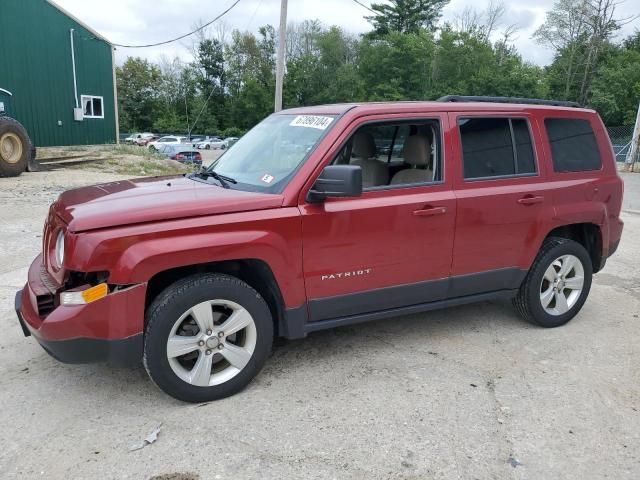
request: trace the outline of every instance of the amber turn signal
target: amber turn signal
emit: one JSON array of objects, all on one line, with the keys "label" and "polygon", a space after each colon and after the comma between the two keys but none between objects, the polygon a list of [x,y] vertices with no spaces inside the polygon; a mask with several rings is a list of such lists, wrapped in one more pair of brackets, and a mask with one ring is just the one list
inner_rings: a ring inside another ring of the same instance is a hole
[{"label": "amber turn signal", "polygon": [[63,292],[60,297],[60,301],[62,305],[76,305],[87,304],[98,300],[108,295],[108,286],[106,283],[102,283],[79,292]]}]

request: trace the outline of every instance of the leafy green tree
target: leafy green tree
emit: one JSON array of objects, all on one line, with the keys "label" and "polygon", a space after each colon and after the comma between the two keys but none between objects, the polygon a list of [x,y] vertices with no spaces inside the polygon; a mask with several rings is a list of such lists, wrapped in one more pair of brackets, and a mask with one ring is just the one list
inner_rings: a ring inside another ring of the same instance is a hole
[{"label": "leafy green tree", "polygon": [[622,20],[616,18],[615,11],[618,2],[611,0],[558,0],[551,10],[547,12],[545,22],[534,34],[534,38],[540,43],[554,48],[556,52],[553,63],[549,67],[547,71],[549,77],[550,93],[558,98],[576,101],[586,105],[590,100],[591,84],[602,62],[611,52],[611,38],[621,26]]},{"label": "leafy green tree", "polygon": [[224,45],[217,39],[205,39],[200,40],[197,46],[195,64],[198,70],[198,79],[199,93],[190,127],[191,131],[202,131],[209,132],[217,129],[228,122],[225,91],[226,83],[226,76],[224,60]]},{"label": "leafy green tree", "polygon": [[155,117],[155,111],[157,104],[158,93],[161,82],[161,74],[159,68],[145,59],[129,57],[121,67],[117,67],[116,73],[119,104],[119,109],[122,113],[120,123],[122,131],[147,130],[152,128]]},{"label": "leafy green tree", "polygon": [[[505,9],[501,4],[492,4],[484,13],[469,9],[451,23],[439,24],[437,33],[432,31],[444,1],[396,0],[373,19],[375,32],[357,37],[338,27],[325,27],[316,20],[288,25],[287,60],[284,82],[284,107],[343,102],[434,99],[445,94],[512,96],[568,99],[582,101],[598,110],[607,124],[633,123],[640,96],[640,31],[621,42],[614,42],[611,37],[620,22],[615,18],[611,0],[560,0],[548,14],[545,23],[536,33],[536,39],[555,50],[553,63],[544,69],[524,61],[509,39],[511,32],[507,29],[500,40],[494,41]],[[257,35],[247,32],[233,31],[228,42],[201,36],[193,48],[193,62],[161,59],[158,65],[139,58],[129,58],[117,71],[120,123],[123,131],[150,130],[161,132],[236,135],[250,128],[272,112],[275,83],[275,28],[264,25]]]},{"label": "leafy green tree", "polygon": [[432,34],[424,30],[413,33],[404,34],[397,32],[392,32],[378,39],[364,38],[360,44],[358,55],[358,70],[363,82],[364,98],[371,101],[390,100],[416,100],[428,98],[432,63],[435,53],[435,44]]},{"label": "leafy green tree", "polygon": [[356,69],[356,53],[357,40],[336,26],[327,30],[314,32],[303,40],[306,44],[304,49],[299,49],[299,54],[288,62],[284,85],[285,106],[293,106],[319,104],[323,103],[355,101],[361,98],[361,82]]},{"label": "leafy green tree", "polygon": [[596,75],[591,88],[591,98],[590,105],[599,112],[606,124],[613,125],[630,125],[634,124],[640,98],[640,32],[624,41],[622,47],[614,50],[603,62]]},{"label": "leafy green tree", "polygon": [[442,14],[442,10],[449,2],[449,0],[389,0],[389,3],[375,3],[371,5],[371,9],[377,13],[372,16],[366,17],[373,26],[375,35],[385,35],[392,32],[407,33],[417,33],[422,29],[434,30],[437,22]]},{"label": "leafy green tree", "polygon": [[249,128],[273,111],[273,94],[275,86],[275,29],[271,26],[260,27],[259,38],[250,33],[242,33],[236,30],[232,34],[232,40],[225,53],[227,68],[227,84],[230,97],[228,105],[231,125],[244,129]]}]

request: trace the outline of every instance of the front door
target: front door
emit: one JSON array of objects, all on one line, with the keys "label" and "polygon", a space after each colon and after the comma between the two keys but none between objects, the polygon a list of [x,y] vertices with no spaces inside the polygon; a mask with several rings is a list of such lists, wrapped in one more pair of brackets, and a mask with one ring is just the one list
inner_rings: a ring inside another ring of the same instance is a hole
[{"label": "front door", "polygon": [[319,203],[304,203],[300,206],[303,225],[303,263],[310,321],[320,321],[439,300],[446,297],[451,266],[456,206],[451,180],[443,174],[444,145],[442,134],[447,119],[436,115],[429,118],[404,119],[387,122],[377,118],[370,118],[353,127],[352,134],[332,161],[336,163],[350,163],[362,166],[366,186],[360,198],[335,198]]}]

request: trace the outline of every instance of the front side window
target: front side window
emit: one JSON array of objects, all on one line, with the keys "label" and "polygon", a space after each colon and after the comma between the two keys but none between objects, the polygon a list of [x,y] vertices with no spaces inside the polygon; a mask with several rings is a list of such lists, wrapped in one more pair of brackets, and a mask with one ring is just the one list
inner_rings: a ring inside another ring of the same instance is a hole
[{"label": "front side window", "polygon": [[86,95],[82,95],[81,99],[83,111],[83,116],[86,118],[104,118],[103,109],[103,97],[99,96]]},{"label": "front side window", "polygon": [[225,152],[208,170],[235,180],[234,188],[277,193],[281,191],[293,175],[315,148],[323,136],[334,124],[335,116],[278,114],[270,116],[258,124],[229,148]]},{"label": "front side window", "polygon": [[408,121],[375,123],[361,126],[342,148],[334,160],[333,164],[348,164],[361,166],[364,190],[370,189],[421,184],[440,181],[442,179],[441,166],[439,124],[437,120]]},{"label": "front side window", "polygon": [[463,118],[458,121],[462,147],[462,153],[465,179],[471,179],[532,174],[536,173],[536,165],[531,138],[527,122],[523,119],[499,118],[475,118]]},{"label": "front side window", "polygon": [[599,170],[602,165],[600,154],[592,127],[587,120],[575,119],[548,118],[544,121],[551,148],[554,172],[573,172],[595,170]]}]

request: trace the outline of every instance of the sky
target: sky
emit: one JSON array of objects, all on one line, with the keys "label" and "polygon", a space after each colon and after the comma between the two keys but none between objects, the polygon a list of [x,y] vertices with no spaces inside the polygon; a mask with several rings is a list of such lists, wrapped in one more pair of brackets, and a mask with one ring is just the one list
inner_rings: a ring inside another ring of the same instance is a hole
[{"label": "sky", "polygon": [[[196,25],[211,20],[232,5],[235,0],[111,0],[107,1],[87,0],[53,0],[59,5],[81,20],[113,43],[136,45],[154,43],[170,39],[191,31]],[[506,10],[502,27],[517,25],[518,30],[512,40],[525,60],[540,65],[550,64],[554,52],[535,43],[531,38],[534,31],[544,20],[546,11],[552,7],[554,0],[504,0]],[[288,0],[288,21],[298,22],[308,19],[317,19],[327,26],[337,25],[349,32],[356,34],[368,31],[372,28],[365,18],[370,12],[352,0]],[[266,24],[279,25],[280,0],[241,0],[218,24],[223,23],[222,28],[212,24],[211,29],[220,28],[229,33],[234,29],[254,31]],[[191,60],[190,48],[193,42],[192,37],[159,47],[141,49],[117,48],[115,61],[121,65],[128,56],[141,56],[157,62],[162,57],[172,58],[178,57],[185,61]],[[485,9],[491,0],[452,0],[443,11],[443,20],[453,20],[468,7],[481,11]],[[625,0],[617,9],[619,18],[640,14],[639,0]],[[631,34],[640,27],[640,18],[624,26],[618,37],[622,38]],[[370,5],[373,0],[360,0],[366,5]]]}]

